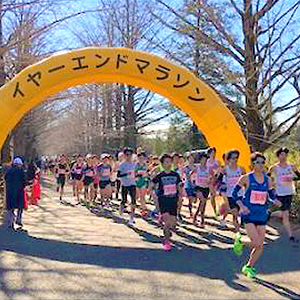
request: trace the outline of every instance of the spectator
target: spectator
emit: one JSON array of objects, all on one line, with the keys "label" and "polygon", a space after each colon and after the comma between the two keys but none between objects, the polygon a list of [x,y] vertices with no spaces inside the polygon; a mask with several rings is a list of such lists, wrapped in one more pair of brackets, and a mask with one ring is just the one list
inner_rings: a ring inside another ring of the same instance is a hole
[{"label": "spectator", "polygon": [[[14,223],[21,227],[23,226],[22,221],[22,216],[24,205],[24,190],[26,182],[25,177],[25,173],[23,169],[23,162],[20,157],[16,157],[13,161],[12,165],[7,171],[5,176],[6,186],[6,204],[7,210],[6,223],[9,230],[14,230]],[[16,217],[15,213],[15,209],[18,209]]]}]

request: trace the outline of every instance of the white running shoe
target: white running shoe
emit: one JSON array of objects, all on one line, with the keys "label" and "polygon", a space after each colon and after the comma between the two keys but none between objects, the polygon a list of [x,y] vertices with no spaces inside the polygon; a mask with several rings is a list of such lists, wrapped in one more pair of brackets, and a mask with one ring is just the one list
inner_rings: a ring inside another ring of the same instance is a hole
[{"label": "white running shoe", "polygon": [[131,225],[135,224],[135,221],[133,217],[130,217],[129,222],[128,220],[128,225]]}]

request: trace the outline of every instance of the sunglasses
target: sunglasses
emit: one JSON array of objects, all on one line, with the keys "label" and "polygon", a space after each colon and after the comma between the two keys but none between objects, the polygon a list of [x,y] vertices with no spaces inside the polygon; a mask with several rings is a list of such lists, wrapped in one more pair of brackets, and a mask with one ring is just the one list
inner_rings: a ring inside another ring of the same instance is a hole
[{"label": "sunglasses", "polygon": [[232,154],[231,159],[238,159],[240,157],[237,155],[233,155]]},{"label": "sunglasses", "polygon": [[253,161],[253,164],[265,164],[265,160],[263,159],[255,159],[257,160]]}]

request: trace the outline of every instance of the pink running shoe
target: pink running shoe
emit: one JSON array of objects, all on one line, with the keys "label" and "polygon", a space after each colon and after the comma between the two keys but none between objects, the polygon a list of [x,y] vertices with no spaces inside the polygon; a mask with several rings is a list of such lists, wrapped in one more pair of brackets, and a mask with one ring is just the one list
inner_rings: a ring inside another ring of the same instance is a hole
[{"label": "pink running shoe", "polygon": [[167,252],[171,250],[172,248],[172,247],[171,243],[167,242],[164,242],[163,245],[164,251],[168,251]]}]

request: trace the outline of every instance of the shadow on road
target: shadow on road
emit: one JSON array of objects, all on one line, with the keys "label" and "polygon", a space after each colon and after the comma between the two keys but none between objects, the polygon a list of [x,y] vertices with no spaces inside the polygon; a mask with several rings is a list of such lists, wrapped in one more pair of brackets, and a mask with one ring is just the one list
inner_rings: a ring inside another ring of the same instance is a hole
[{"label": "shadow on road", "polygon": [[[193,274],[212,279],[220,279],[233,289],[245,292],[250,291],[247,287],[236,282],[237,277],[235,273],[239,271],[239,262],[232,258],[229,250],[223,250],[217,247],[211,246],[210,250],[202,250],[179,242],[171,253],[166,253],[159,249],[128,247],[118,247],[93,245],[73,243],[33,237],[25,233],[7,233],[4,228],[0,228],[1,241],[0,242],[0,251],[11,251],[21,255],[36,257],[63,262],[69,262],[79,264],[99,265],[106,268],[123,269],[121,268],[129,269]],[[140,231],[140,235],[147,235],[147,240],[151,237],[152,241],[159,242],[160,238],[158,236]],[[5,286],[3,276],[0,280],[0,285]]]},{"label": "shadow on road", "polygon": [[259,279],[261,278],[257,278],[256,277],[255,282],[263,286],[272,290],[281,296],[290,299],[300,299],[300,294],[294,293],[293,291],[289,289],[278,285],[265,280]]}]

